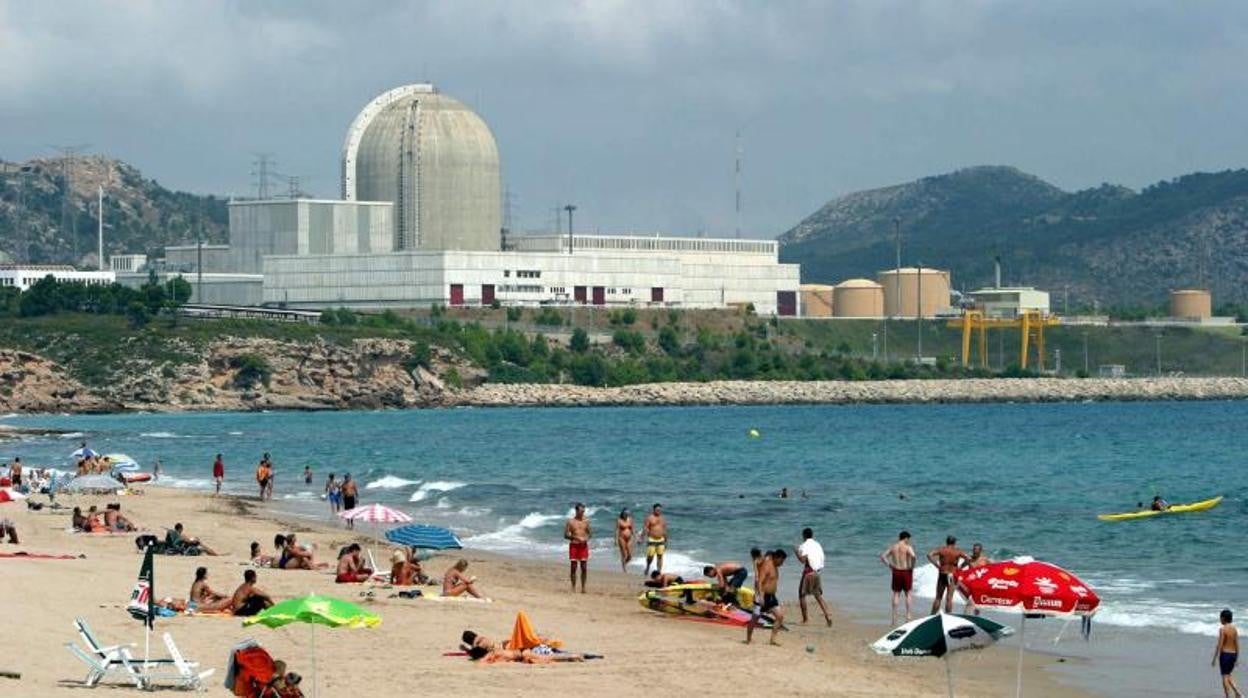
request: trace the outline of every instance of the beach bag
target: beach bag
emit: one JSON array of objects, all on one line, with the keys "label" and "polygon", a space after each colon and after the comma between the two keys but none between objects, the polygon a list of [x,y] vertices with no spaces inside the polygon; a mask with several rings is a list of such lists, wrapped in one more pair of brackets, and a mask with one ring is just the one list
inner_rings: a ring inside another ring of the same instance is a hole
[{"label": "beach bag", "polygon": [[136,546],[140,552],[144,551],[147,547],[155,545],[158,543],[158,538],[154,535],[147,534],[136,537],[135,542]]}]

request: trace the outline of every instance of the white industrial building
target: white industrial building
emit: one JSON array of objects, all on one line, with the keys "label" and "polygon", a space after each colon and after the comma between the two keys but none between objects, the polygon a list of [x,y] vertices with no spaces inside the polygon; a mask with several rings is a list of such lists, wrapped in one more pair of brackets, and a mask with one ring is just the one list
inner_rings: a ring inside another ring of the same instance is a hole
[{"label": "white industrial building", "polygon": [[775,241],[668,237],[656,235],[512,235],[502,242],[498,151],[487,124],[466,106],[425,84],[396,88],[371,101],[351,123],[342,152],[342,201],[309,199],[232,201],[229,206],[229,245],[183,245],[166,248],[165,275],[181,274],[197,289],[193,301],[240,305],[268,304],[304,308],[349,307],[363,309],[445,305],[535,304],[638,305],[699,308],[752,305],[759,314],[796,315],[799,266],[778,262],[778,245]]},{"label": "white industrial building", "polygon": [[1046,315],[1050,313],[1050,296],[1048,292],[1029,287],[995,287],[976,290],[966,294],[974,307],[983,311],[985,317],[1011,319],[1018,318],[1024,311],[1039,311]]},{"label": "white industrial building", "polygon": [[58,281],[79,282],[91,285],[108,285],[115,282],[115,274],[111,271],[78,271],[73,266],[53,265],[0,265],[0,288],[16,288],[23,293],[37,282],[50,275]]}]

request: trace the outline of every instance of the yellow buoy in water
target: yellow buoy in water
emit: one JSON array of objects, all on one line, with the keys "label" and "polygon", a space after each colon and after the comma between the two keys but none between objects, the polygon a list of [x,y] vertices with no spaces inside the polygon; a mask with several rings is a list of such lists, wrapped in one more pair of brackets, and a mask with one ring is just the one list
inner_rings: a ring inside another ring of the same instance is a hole
[{"label": "yellow buoy in water", "polygon": [[749,438],[758,438],[761,436],[760,431],[754,428],[750,428],[747,433]]}]

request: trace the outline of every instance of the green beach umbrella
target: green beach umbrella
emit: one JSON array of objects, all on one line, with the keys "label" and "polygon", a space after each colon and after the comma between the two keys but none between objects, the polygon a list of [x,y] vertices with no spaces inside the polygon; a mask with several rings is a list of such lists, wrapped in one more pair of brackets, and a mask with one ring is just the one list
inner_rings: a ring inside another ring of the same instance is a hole
[{"label": "green beach umbrella", "polygon": [[316,695],[315,625],[324,625],[333,628],[373,628],[381,623],[382,618],[357,605],[340,599],[312,594],[307,596],[282,601],[243,621],[243,627],[259,624],[273,629],[294,623],[306,623],[312,626],[312,694]]},{"label": "green beach umbrella", "polygon": [[871,647],[876,653],[908,657],[945,657],[950,697],[954,695],[952,669],[948,659],[949,654],[961,650],[988,646],[997,640],[1012,633],[1012,629],[994,621],[978,616],[939,613],[912,621],[900,626],[875,642]]}]

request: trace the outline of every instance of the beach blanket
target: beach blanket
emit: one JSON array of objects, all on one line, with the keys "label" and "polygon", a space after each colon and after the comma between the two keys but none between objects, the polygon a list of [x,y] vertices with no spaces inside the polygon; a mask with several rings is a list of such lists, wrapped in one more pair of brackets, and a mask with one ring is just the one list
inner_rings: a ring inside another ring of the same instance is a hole
[{"label": "beach blanket", "polygon": [[437,592],[424,593],[421,598],[437,602],[459,602],[482,603],[493,603],[492,598],[477,598],[466,594],[458,596],[445,596]]},{"label": "beach blanket", "polygon": [[32,553],[24,551],[18,552],[0,552],[0,558],[13,559],[46,559],[69,560],[85,558],[85,555],[62,554],[40,553]]}]

